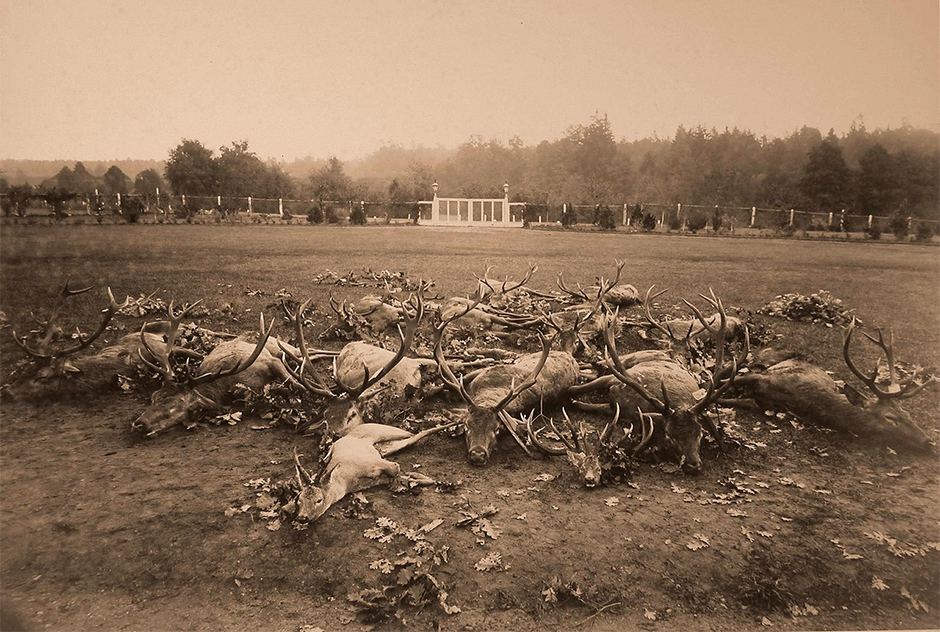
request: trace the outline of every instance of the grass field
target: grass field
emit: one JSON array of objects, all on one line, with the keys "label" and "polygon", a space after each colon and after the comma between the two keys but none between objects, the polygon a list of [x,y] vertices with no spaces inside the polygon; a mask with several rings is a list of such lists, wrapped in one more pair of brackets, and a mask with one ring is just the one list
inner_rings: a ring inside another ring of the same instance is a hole
[{"label": "grass field", "polygon": [[[430,493],[402,498],[380,489],[368,494],[378,512],[415,527],[442,516],[446,527],[433,532],[453,549],[445,578],[463,612],[453,617],[423,613],[409,623],[420,630],[439,622],[442,629],[542,629],[581,623],[604,629],[758,629],[764,619],[783,629],[909,628],[940,626],[940,553],[927,545],[940,541],[940,473],[936,459],[900,455],[816,430],[774,425],[758,416],[745,423],[766,446],[760,453],[706,454],[706,473],[694,480],[649,467],[637,472],[635,489],[581,490],[562,459],[534,463],[505,442],[486,470],[467,466],[458,441],[438,438],[398,459],[404,465],[420,461],[425,472],[464,482],[457,496]],[[0,595],[37,628],[299,629],[304,625],[360,630],[345,603],[346,594],[376,581],[368,562],[388,554],[360,534],[371,525],[331,512],[307,532],[267,532],[261,524],[223,516],[223,510],[251,496],[242,483],[259,476],[285,477],[293,435],[237,427],[173,433],[146,444],[132,439],[128,422],[144,407],[143,397],[113,393],[84,405],[4,405],[0,427],[0,547]],[[940,249],[931,246],[474,229],[410,227],[210,226],[124,226],[54,227],[4,226],[0,229],[0,304],[7,320],[0,341],[4,377],[19,355],[8,330],[28,326],[30,310],[42,312],[68,274],[77,285],[111,286],[116,296],[151,294],[179,301],[202,299],[212,311],[230,302],[239,321],[215,314],[203,323],[237,332],[249,329],[280,287],[325,306],[331,289],[340,297],[358,297],[368,290],[315,284],[318,273],[387,269],[433,280],[440,295],[468,294],[488,264],[497,276],[520,277],[530,264],[540,266],[530,286],[551,290],[560,271],[571,284],[613,274],[615,258],[627,260],[622,279],[643,291],[651,284],[671,290],[662,299],[669,306],[712,287],[727,304],[754,312],[779,293],[828,291],[854,309],[867,326],[893,327],[899,360],[940,366]],[[755,320],[780,336],[776,345],[799,352],[846,380],[838,329],[757,316]],[[468,532],[451,528],[464,497],[476,506],[497,503],[503,538],[482,549]],[[696,501],[726,489],[725,479],[736,476],[767,482],[742,519]],[[575,603],[546,606],[540,592],[553,576],[591,590],[596,609]],[[937,393],[912,399],[907,408],[935,440],[940,436]],[[104,303],[103,288],[77,298],[69,319],[87,329]],[[479,573],[473,563],[494,546],[512,566],[503,572]],[[540,471],[559,476],[535,491],[505,499],[496,488],[527,489]],[[883,534],[923,552],[899,556],[870,534]],[[707,535],[711,546],[698,552],[685,546],[693,532]],[[868,367],[878,358],[873,347],[858,345],[858,361]],[[622,499],[615,509],[601,502],[612,494]]]}]

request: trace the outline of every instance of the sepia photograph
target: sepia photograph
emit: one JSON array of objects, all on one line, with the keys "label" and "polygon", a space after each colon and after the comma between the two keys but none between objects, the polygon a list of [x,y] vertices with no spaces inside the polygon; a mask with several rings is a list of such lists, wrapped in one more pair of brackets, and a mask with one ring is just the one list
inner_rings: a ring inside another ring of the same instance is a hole
[{"label": "sepia photograph", "polygon": [[244,1],[0,0],[0,630],[370,632],[940,630],[940,4],[935,0],[454,0]]}]

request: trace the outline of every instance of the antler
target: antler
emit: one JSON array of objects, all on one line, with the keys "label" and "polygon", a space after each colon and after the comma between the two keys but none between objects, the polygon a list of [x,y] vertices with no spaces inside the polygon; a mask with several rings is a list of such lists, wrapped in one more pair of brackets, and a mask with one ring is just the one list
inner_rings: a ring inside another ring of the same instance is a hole
[{"label": "antler", "polygon": [[727,316],[722,302],[715,294],[713,290],[709,287],[710,297],[698,294],[718,311],[719,319],[719,326],[716,330],[713,326],[714,317],[708,322],[697,308],[687,300],[682,299],[692,310],[699,322],[713,337],[716,346],[715,363],[706,396],[693,407],[693,412],[700,412],[713,403],[730,387],[736,376],[738,366],[744,362],[749,351],[749,333],[745,325],[744,330],[744,344],[740,358],[732,357],[730,366],[726,367],[724,363],[724,349],[727,336]]},{"label": "antler", "polygon": [[[652,291],[656,287],[654,283],[647,291],[644,301],[644,314],[648,323],[652,326],[668,336],[673,343],[679,343],[680,341],[669,327],[663,325],[654,319],[651,313],[650,305],[650,301],[662,295],[668,291],[664,289],[651,296]],[[691,327],[686,337],[686,341],[691,333]]]},{"label": "antler", "polygon": [[492,286],[491,281],[488,277],[489,272],[493,269],[493,266],[488,266],[485,271],[483,277],[474,275],[478,282],[478,292],[482,299],[487,295],[484,287],[489,289],[491,294],[504,294],[524,286],[531,278],[534,273],[538,270],[538,266],[536,265],[530,267],[522,279],[517,283],[510,285],[508,279],[501,282],[499,291]]},{"label": "antler", "polygon": [[538,376],[545,364],[549,355],[552,345],[557,337],[558,333],[550,339],[546,339],[542,333],[537,331],[538,336],[542,345],[542,353],[536,366],[525,380],[517,387],[514,379],[511,381],[509,393],[496,405],[495,410],[500,411],[504,408],[514,399],[519,396],[522,392],[531,387],[536,383]]},{"label": "antler", "polygon": [[273,320],[269,327],[265,328],[265,320],[263,311],[260,316],[260,333],[259,340],[251,355],[246,359],[235,364],[234,366],[227,369],[220,369],[214,372],[200,375],[194,378],[189,379],[190,386],[194,387],[207,384],[222,378],[232,376],[241,372],[250,367],[265,349],[265,345],[269,337],[274,325]]},{"label": "antler", "polygon": [[[335,360],[334,361],[334,377],[338,387],[344,391],[353,399],[357,398],[368,388],[382,379],[402,360],[408,351],[414,339],[419,324],[424,312],[423,293],[425,285],[422,279],[419,284],[419,290],[407,301],[402,303],[403,318],[405,323],[405,328],[403,332],[400,322],[397,327],[400,339],[399,349],[393,358],[374,376],[370,376],[368,367],[363,363],[364,373],[362,383],[357,387],[351,387],[342,383],[336,371]],[[414,301],[414,312],[409,312],[408,304]]]},{"label": "antler", "polygon": [[[328,387],[313,367],[313,363],[306,345],[303,328],[303,314],[313,299],[308,299],[290,316],[294,322],[295,330],[301,355],[300,359],[279,340],[279,346],[282,352],[282,361],[287,371],[308,391],[330,398],[336,397],[338,394]],[[291,368],[291,363],[286,361],[288,356],[297,364],[299,364],[299,368],[295,370]],[[310,367],[310,373],[314,379],[312,383],[307,377],[307,367]],[[331,307],[333,301],[331,296]]]},{"label": "antler", "polygon": [[612,316],[608,316],[606,326],[604,327],[605,359],[608,366],[614,375],[623,383],[631,388],[659,412],[665,415],[669,410],[668,401],[664,402],[651,395],[642,384],[628,374],[621,361],[618,354],[614,337],[614,330],[619,312],[619,307]]},{"label": "antler", "polygon": [[923,376],[926,370],[919,370],[902,382],[897,382],[893,350],[893,333],[890,329],[887,343],[886,343],[881,329],[877,329],[878,339],[862,331],[867,338],[880,347],[886,357],[889,369],[890,386],[887,392],[876,385],[877,365],[869,377],[860,371],[851,359],[849,353],[849,348],[853,332],[856,326],[856,321],[854,317],[843,333],[843,355],[848,368],[880,399],[893,399],[910,398],[918,393],[927,386],[937,380],[936,376],[931,375],[923,384],[916,384],[916,379]]},{"label": "antler", "polygon": [[151,347],[145,335],[145,331],[150,323],[146,323],[142,326],[140,334],[142,347],[154,358],[158,361],[159,365],[152,362],[145,357],[142,350],[138,347],[138,355],[145,365],[161,375],[163,381],[171,381],[175,378],[170,358],[173,349],[180,324],[193,308],[200,304],[201,299],[191,304],[185,304],[177,316],[172,300],[167,308],[168,320],[165,346],[162,352],[158,352]]},{"label": "antler", "polygon": [[94,334],[87,338],[78,333],[79,344],[69,348],[51,352],[49,348],[56,334],[55,322],[64,303],[67,298],[90,291],[93,286],[73,290],[70,286],[70,277],[67,278],[58,299],[52,310],[48,319],[43,321],[31,314],[33,320],[43,327],[44,335],[36,349],[31,349],[26,342],[26,337],[19,337],[14,330],[12,334],[15,342],[28,355],[35,359],[48,359],[72,354],[89,346],[103,333],[107,325],[116,313],[123,305],[117,305],[109,286],[108,290],[109,300],[109,307],[102,311],[105,315],[100,327]]}]

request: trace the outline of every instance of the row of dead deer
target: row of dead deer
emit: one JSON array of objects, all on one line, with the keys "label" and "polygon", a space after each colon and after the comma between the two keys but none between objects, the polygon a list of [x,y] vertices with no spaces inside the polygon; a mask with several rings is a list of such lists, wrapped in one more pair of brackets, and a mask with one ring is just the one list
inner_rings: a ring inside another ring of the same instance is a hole
[{"label": "row of dead deer", "polygon": [[[390,306],[397,316],[398,346],[395,352],[363,342],[348,343],[340,352],[308,349],[304,334],[304,319],[310,300],[292,313],[296,347],[271,337],[262,317],[258,340],[253,344],[244,336],[219,344],[201,363],[193,375],[178,376],[178,357],[194,360],[191,353],[175,344],[178,328],[195,304],[176,310],[171,302],[166,320],[149,324],[93,356],[68,357],[92,345],[120,308],[108,290],[109,304],[95,333],[56,350],[53,343],[62,335],[54,323],[66,298],[92,289],[73,290],[67,281],[35,345],[14,333],[14,339],[34,361],[35,372],[4,388],[4,394],[30,397],[30,385],[53,378],[62,382],[84,375],[94,385],[106,374],[139,365],[159,375],[163,384],[134,426],[149,436],[225,405],[240,381],[256,391],[274,382],[302,388],[327,401],[323,419],[338,438],[321,474],[311,477],[296,460],[298,481],[312,503],[302,514],[315,517],[342,495],[400,473],[383,457],[434,432],[461,423],[465,428],[468,459],[475,465],[487,464],[502,428],[528,453],[567,454],[588,487],[600,482],[598,455],[616,445],[628,445],[634,457],[655,445],[662,453],[672,453],[687,473],[701,472],[700,444],[706,430],[723,450],[722,433],[707,411],[725,398],[734,389],[766,408],[789,411],[806,422],[881,439],[901,448],[926,449],[931,442],[899,404],[936,380],[928,369],[898,381],[894,370],[893,339],[866,335],[887,356],[890,383],[884,388],[851,360],[849,349],[856,323],[844,330],[843,356],[848,367],[876,396],[869,400],[850,388],[841,393],[827,373],[805,361],[789,359],[763,369],[739,374],[749,355],[748,327],[728,314],[716,294],[701,295],[715,312],[708,317],[686,300],[692,318],[658,321],[651,315],[651,301],[662,294],[649,290],[642,304],[647,328],[665,335],[665,349],[619,353],[616,340],[620,325],[618,306],[638,301],[635,290],[618,283],[623,264],[618,262],[616,278],[588,289],[567,287],[559,274],[560,294],[531,291],[537,296],[576,302],[569,309],[545,315],[513,314],[488,308],[488,299],[522,289],[536,269],[532,267],[521,283],[499,285],[484,274],[472,299],[453,299],[441,305],[433,334],[433,358],[408,357],[425,310],[424,285],[409,299]],[[535,330],[542,350],[458,376],[458,371],[477,367],[471,361],[458,366],[443,352],[446,329],[465,316],[479,326]],[[455,422],[413,435],[387,424],[441,389],[432,379],[439,374],[446,388],[456,393],[467,407]],[[604,411],[613,416],[599,433],[567,419],[561,428],[540,412],[566,402],[589,411]],[[714,342],[715,360],[703,389],[689,368],[689,345],[703,337]],[[602,338],[606,374],[581,384],[585,371],[576,354],[598,337]],[[332,379],[323,378],[314,364],[323,359],[332,360]],[[743,339],[736,354],[725,348],[739,331]],[[593,392],[604,402],[589,404],[576,399]],[[555,331],[549,340],[542,331]],[[333,305],[339,314],[347,307]]]}]

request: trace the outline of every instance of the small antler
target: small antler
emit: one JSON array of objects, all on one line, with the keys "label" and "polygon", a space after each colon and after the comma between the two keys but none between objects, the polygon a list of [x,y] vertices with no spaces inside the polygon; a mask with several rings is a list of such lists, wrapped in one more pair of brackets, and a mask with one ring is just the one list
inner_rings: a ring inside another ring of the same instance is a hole
[{"label": "small antler", "polygon": [[474,275],[478,282],[478,291],[482,299],[487,295],[484,288],[489,289],[490,294],[505,294],[526,285],[533,275],[538,269],[538,265],[533,265],[528,270],[522,279],[518,282],[511,284],[508,279],[501,282],[499,290],[493,287],[492,280],[488,278],[489,273],[493,268],[493,266],[488,266],[485,271],[483,277]]}]

